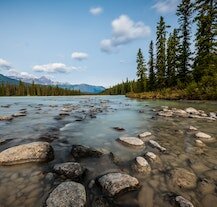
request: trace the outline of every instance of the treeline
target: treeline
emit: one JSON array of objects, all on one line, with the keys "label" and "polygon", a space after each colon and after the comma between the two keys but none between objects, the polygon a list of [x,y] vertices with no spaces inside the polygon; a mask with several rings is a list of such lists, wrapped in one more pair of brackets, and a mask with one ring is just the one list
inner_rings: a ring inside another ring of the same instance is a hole
[{"label": "treeline", "polygon": [[18,85],[6,84],[0,84],[0,96],[61,96],[76,95],[80,95],[81,93],[82,92],[78,91],[66,89],[59,88],[58,86],[49,86],[34,84],[34,82],[31,84],[27,84],[20,81]]},{"label": "treeline", "polygon": [[[138,93],[164,90],[168,88],[176,90],[186,90],[190,96],[196,94],[195,98],[199,99],[204,97],[208,99],[217,99],[217,2],[214,0],[195,0],[194,3],[190,0],[182,0],[179,6],[178,6],[176,14],[178,18],[179,28],[172,29],[165,21],[163,17],[161,16],[156,28],[156,42],[151,41],[149,48],[149,56],[147,65],[141,49],[138,50],[137,57],[137,80],[131,81],[125,81],[106,90],[105,94],[115,94]],[[194,23],[196,27],[196,32],[192,38],[192,26]],[[193,53],[190,49],[195,48]],[[167,33],[169,29],[171,32]]]}]

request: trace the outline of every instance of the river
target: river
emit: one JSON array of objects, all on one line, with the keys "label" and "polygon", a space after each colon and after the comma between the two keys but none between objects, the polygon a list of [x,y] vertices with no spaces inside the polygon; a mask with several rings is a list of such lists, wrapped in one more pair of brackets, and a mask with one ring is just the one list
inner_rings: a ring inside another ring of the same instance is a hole
[{"label": "river", "polygon": [[[109,157],[104,157],[100,159],[90,158],[81,160],[81,164],[89,170],[88,176],[81,181],[87,189],[87,206],[92,206],[92,199],[103,195],[99,189],[93,190],[88,190],[88,184],[90,180],[113,169],[117,169],[137,177],[142,188],[118,197],[110,206],[132,206],[136,206],[147,207],[168,207],[173,205],[164,197],[171,192],[187,197],[196,207],[213,207],[217,205],[217,196],[216,192],[217,178],[217,142],[209,143],[203,151],[195,146],[194,132],[189,131],[189,126],[193,126],[217,139],[217,121],[211,121],[203,119],[174,117],[161,117],[156,115],[156,110],[164,106],[174,107],[184,109],[189,106],[209,112],[217,112],[217,102],[201,102],[150,100],[140,100],[130,99],[123,96],[76,96],[74,97],[0,97],[0,115],[10,115],[25,109],[27,116],[17,117],[10,121],[0,121],[0,151],[16,145],[38,141],[45,141],[50,142],[54,150],[55,159],[48,163],[34,163],[0,167],[0,206],[8,207],[29,206],[35,207],[43,206],[51,190],[61,182],[61,178],[53,178],[51,172],[54,164],[73,160],[70,154],[71,146],[75,144],[89,146],[107,153],[112,152],[118,160],[118,164],[113,163]],[[162,154],[148,146],[140,148],[134,148],[123,145],[116,139],[122,136],[135,136],[148,130],[161,145],[167,149],[167,154]],[[160,157],[161,162],[160,166],[154,166],[150,175],[144,176],[133,172],[131,165],[136,156],[144,155],[148,151],[152,151]],[[170,174],[166,172],[176,168],[184,168],[194,173],[197,177],[197,185],[191,189],[185,189],[174,187],[170,182]],[[74,109],[67,115],[60,115],[62,107],[70,106]],[[115,130],[114,127],[119,127],[125,130]]]}]

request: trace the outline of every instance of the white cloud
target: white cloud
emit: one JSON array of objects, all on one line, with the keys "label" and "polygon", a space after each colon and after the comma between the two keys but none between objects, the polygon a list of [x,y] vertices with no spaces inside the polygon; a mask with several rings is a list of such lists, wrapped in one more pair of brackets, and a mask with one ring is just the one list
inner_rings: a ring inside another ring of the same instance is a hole
[{"label": "white cloud", "polygon": [[35,79],[33,78],[38,78],[38,77],[34,75],[27,72],[20,72],[14,69],[10,69],[8,72],[9,77],[10,76],[14,76],[20,78],[28,78],[33,79],[31,78]]},{"label": "white cloud", "polygon": [[90,8],[89,12],[93,15],[96,15],[94,16],[101,14],[103,12],[103,8],[101,7],[94,7]]},{"label": "white cloud", "polygon": [[164,13],[168,13],[175,12],[180,1],[181,0],[157,0],[157,2],[151,7],[154,9],[159,13],[166,14]]},{"label": "white cloud", "polygon": [[122,15],[117,18],[118,19],[113,20],[111,24],[112,28],[112,36],[110,39],[106,39],[102,40],[100,44],[101,46],[101,50],[108,53],[113,52],[117,50],[118,46],[134,41],[134,40],[143,38],[150,35],[151,31],[150,27],[145,25],[143,22],[139,21],[140,22],[135,22],[132,20],[126,15]]},{"label": "white cloud", "polygon": [[0,69],[8,70],[12,68],[11,64],[7,61],[3,59],[0,59]]},{"label": "white cloud", "polygon": [[61,63],[52,63],[48,64],[42,65],[37,65],[33,66],[33,71],[39,72],[54,73],[66,73],[70,72],[74,70],[79,70],[79,68],[71,66],[66,66],[65,64]]},{"label": "white cloud", "polygon": [[88,58],[88,54],[83,52],[73,52],[71,56],[72,58],[80,61],[84,60]]}]

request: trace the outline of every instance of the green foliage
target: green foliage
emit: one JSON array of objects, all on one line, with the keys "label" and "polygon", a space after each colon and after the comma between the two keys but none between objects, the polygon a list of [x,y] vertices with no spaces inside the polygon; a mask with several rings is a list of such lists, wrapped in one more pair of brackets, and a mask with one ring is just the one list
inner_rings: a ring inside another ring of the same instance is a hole
[{"label": "green foliage", "polygon": [[155,72],[154,57],[154,50],[153,41],[151,41],[149,48],[149,60],[148,64],[149,68],[149,73],[148,88],[147,86],[148,90],[150,90],[151,91],[155,89],[156,85],[156,77]]},{"label": "green foliage", "polygon": [[193,10],[193,5],[191,2],[191,0],[182,0],[177,10],[178,21],[180,25],[179,32],[180,30],[180,34],[179,38],[181,43],[180,46],[180,57],[179,55],[180,61],[180,67],[178,73],[178,77],[181,82],[183,82],[187,83],[189,79],[189,75],[191,67],[191,53],[192,55],[190,48],[191,42],[190,44],[191,36],[191,25],[192,21],[191,21]]},{"label": "green foliage", "polygon": [[156,33],[157,37],[156,42],[156,55],[157,55],[156,59],[157,79],[157,88],[160,88],[165,87],[165,81],[166,63],[166,30],[167,26],[166,25],[163,17],[161,15],[160,20],[157,24],[157,29]]},{"label": "green foliage", "polygon": [[25,84],[21,81],[20,80],[19,85],[3,84],[3,82],[0,86],[0,96],[62,96],[75,95],[79,95],[81,94],[80,91],[71,90],[59,88],[58,86],[47,86],[34,84],[34,82],[31,84]]},{"label": "green foliage", "polygon": [[147,78],[146,77],[146,73],[147,69],[145,63],[142,51],[140,50],[142,49],[139,49],[137,55],[137,79],[138,77],[137,82],[137,87],[139,91],[140,92],[144,91],[146,87],[146,82]]}]

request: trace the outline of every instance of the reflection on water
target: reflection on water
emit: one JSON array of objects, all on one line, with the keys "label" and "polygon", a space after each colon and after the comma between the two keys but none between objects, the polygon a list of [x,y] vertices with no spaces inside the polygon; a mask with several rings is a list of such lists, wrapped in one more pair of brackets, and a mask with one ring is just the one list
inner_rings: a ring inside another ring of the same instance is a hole
[{"label": "reflection on water", "polygon": [[[191,200],[195,206],[204,207],[208,207],[216,206],[217,199],[216,195],[217,173],[217,142],[207,144],[206,148],[202,150],[195,146],[195,142],[194,132],[188,130],[189,126],[193,126],[204,132],[209,134],[217,138],[217,125],[215,121],[210,121],[199,119],[157,117],[153,110],[165,105],[180,108],[185,108],[190,106],[207,111],[217,111],[217,105],[215,102],[211,103],[201,103],[165,101],[143,101],[133,100],[120,96],[83,96],[79,97],[9,97],[0,98],[0,115],[11,115],[23,109],[27,109],[27,116],[14,118],[11,122],[3,121],[0,122],[0,151],[12,146],[39,140],[50,142],[54,149],[55,153],[55,160],[49,163],[35,164],[29,164],[6,167],[0,167],[0,206],[42,206],[49,193],[61,180],[50,173],[54,164],[71,160],[70,152],[72,144],[80,144],[93,147],[108,152],[112,152],[118,158],[119,162],[116,166],[107,156],[99,159],[91,159],[81,160],[82,165],[86,166],[90,172],[85,180],[81,181],[86,187],[90,180],[101,174],[114,170],[121,170],[136,176],[140,181],[143,186],[139,193],[135,195],[133,193],[126,195],[130,198],[136,196],[140,206],[171,206],[162,196],[167,192],[174,192],[182,195]],[[138,149],[134,149],[124,146],[115,140],[122,135],[135,136],[144,131],[150,131],[155,136],[157,141],[168,150],[168,154],[161,154],[156,150],[148,146]],[[197,186],[192,190],[178,189],[170,185],[170,178],[165,169],[169,170],[181,167],[192,171],[197,175],[198,181]],[[143,155],[150,150],[160,156],[161,163],[157,166],[152,166],[154,171],[148,176],[143,176],[135,174],[130,167],[134,158],[138,155]],[[62,108],[71,109],[64,115],[59,114],[63,112]],[[113,127],[121,127],[126,129],[122,131],[114,130]]]}]

